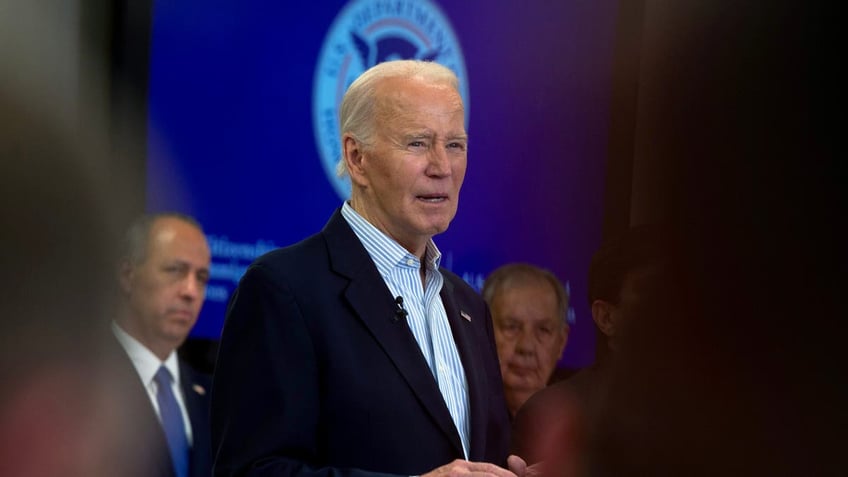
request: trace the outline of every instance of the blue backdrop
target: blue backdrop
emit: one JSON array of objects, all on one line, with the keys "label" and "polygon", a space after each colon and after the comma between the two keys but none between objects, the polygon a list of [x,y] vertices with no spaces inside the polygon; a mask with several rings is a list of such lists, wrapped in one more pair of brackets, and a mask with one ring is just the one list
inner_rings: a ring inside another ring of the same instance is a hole
[{"label": "blue backdrop", "polygon": [[449,230],[435,239],[445,256],[443,264],[479,288],[484,277],[500,264],[521,260],[551,269],[570,288],[572,331],[561,364],[578,368],[592,362],[595,335],[586,301],[586,277],[590,256],[600,243],[616,1],[465,1],[377,0],[290,2],[252,0],[155,1],[150,54],[147,204],[148,210],[179,210],[194,215],[205,227],[213,252],[212,276],[206,303],[193,335],[214,338],[220,334],[227,300],[243,270],[255,256],[275,247],[294,243],[319,230],[343,199],[327,169],[334,150],[334,101],[351,79],[376,60],[398,57],[430,58],[452,67],[460,76],[468,109],[469,160],[458,213]]}]

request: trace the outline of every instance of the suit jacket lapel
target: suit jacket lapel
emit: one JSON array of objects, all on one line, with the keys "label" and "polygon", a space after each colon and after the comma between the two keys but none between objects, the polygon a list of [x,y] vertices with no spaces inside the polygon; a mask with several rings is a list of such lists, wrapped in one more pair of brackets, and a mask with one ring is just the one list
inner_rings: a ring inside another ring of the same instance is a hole
[{"label": "suit jacket lapel", "polygon": [[147,475],[167,477],[173,477],[174,471],[164,431],[157,414],[148,396],[146,387],[140,378],[131,358],[115,338],[112,345],[118,354],[116,371],[121,382],[120,386],[126,394],[126,408],[134,423],[138,428],[138,449],[143,461],[139,463],[147,466]]},{"label": "suit jacket lapel", "polygon": [[193,442],[190,454],[190,476],[204,476],[210,474],[211,452],[211,442],[204,442],[209,439],[210,432],[209,425],[209,394],[209,389],[199,381],[194,370],[180,360],[181,383],[187,411],[192,428]]},{"label": "suit jacket lapel", "polygon": [[181,383],[186,407],[192,427],[192,434],[196,436],[201,429],[197,429],[198,424],[209,420],[200,414],[204,412],[204,397],[208,390],[195,382],[193,372],[180,360]]},{"label": "suit jacket lapel", "polygon": [[413,335],[405,321],[394,321],[396,306],[394,299],[361,242],[337,210],[325,227],[323,233],[328,245],[331,267],[338,273],[351,279],[344,295],[356,313],[394,364],[421,403],[461,455],[462,451],[461,440],[439,389]]},{"label": "suit jacket lapel", "polygon": [[475,342],[472,335],[474,330],[470,321],[462,318],[460,313],[464,310],[460,310],[454,297],[454,286],[446,277],[441,295],[451,329],[465,373],[468,387],[469,425],[469,460],[481,460],[484,454],[485,438],[485,426],[486,418],[485,411],[488,407],[487,401],[489,396],[481,390],[487,389],[485,381],[485,373],[480,372],[482,364],[478,362],[480,353],[475,346]]}]

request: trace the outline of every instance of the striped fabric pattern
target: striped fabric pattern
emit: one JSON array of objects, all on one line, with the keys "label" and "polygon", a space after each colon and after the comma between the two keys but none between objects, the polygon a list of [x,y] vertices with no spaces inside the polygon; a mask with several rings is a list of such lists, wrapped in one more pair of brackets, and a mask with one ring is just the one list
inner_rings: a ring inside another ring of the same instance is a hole
[{"label": "striped fabric pattern", "polygon": [[432,240],[428,244],[425,255],[426,273],[423,288],[420,276],[420,260],[363,218],[346,201],[342,208],[342,215],[360,240],[371,257],[393,296],[401,296],[408,315],[407,322],[436,381],[461,438],[464,453],[467,460],[469,445],[468,396],[466,377],[440,295],[444,279],[438,269],[442,255]]}]

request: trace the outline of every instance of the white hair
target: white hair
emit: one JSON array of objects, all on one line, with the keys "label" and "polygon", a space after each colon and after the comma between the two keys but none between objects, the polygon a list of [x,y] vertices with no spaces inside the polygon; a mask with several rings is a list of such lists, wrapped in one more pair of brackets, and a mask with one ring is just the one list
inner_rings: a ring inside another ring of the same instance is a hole
[{"label": "white hair", "polygon": [[[376,92],[378,84],[382,81],[389,78],[416,78],[429,84],[440,85],[448,85],[459,92],[459,81],[455,73],[447,67],[437,63],[419,60],[396,60],[377,64],[364,72],[349,86],[343,98],[340,108],[340,128],[342,137],[346,134],[353,136],[356,141],[366,145],[371,145],[376,126],[376,120],[375,105],[377,101]],[[348,173],[343,156],[337,165],[336,171],[340,178]]]}]

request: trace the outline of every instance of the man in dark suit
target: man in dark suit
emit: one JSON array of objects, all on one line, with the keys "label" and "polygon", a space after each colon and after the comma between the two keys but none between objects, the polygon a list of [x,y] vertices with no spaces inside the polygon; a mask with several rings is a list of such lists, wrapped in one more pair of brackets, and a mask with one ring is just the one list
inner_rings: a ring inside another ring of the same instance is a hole
[{"label": "man in dark suit", "polygon": [[[509,426],[489,312],[481,297],[457,276],[439,267],[440,253],[431,238],[446,229],[456,213],[458,196],[465,172],[467,137],[464,126],[464,110],[456,76],[444,66],[416,61],[393,61],[379,64],[361,75],[348,89],[341,106],[342,171],[351,176],[352,198],[334,213],[322,231],[298,244],[266,254],[249,267],[230,303],[218,356],[212,406],[212,425],[216,475],[325,475],[361,476],[477,473],[505,477],[514,475],[506,469]],[[523,460],[510,456],[510,470],[523,474]]]},{"label": "man in dark suit", "polygon": [[200,225],[190,217],[179,214],[165,213],[141,217],[130,227],[126,239],[125,254],[120,265],[121,307],[113,326],[113,331],[124,352],[118,367],[124,369],[124,388],[130,400],[126,408],[139,428],[138,451],[146,457],[141,462],[150,469],[148,475],[183,477],[205,477],[211,475],[211,453],[209,423],[209,393],[211,378],[194,370],[177,357],[176,350],[184,341],[197,319],[204,300],[211,258],[210,251]]}]

